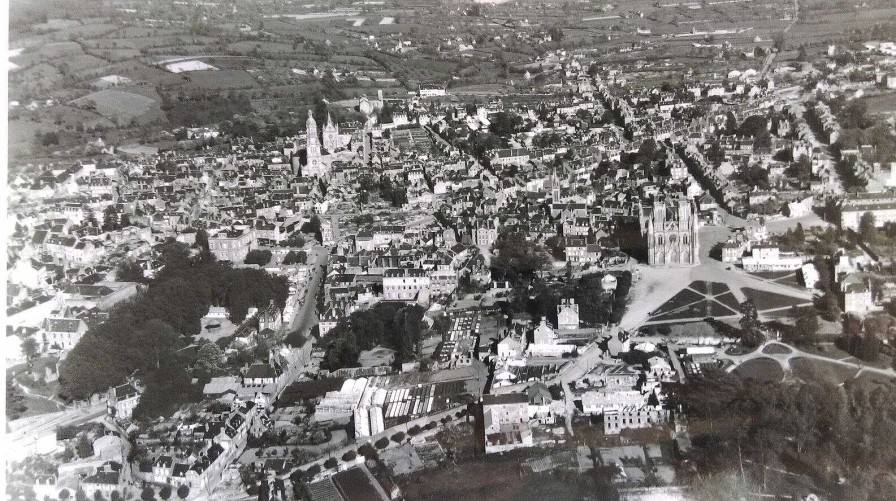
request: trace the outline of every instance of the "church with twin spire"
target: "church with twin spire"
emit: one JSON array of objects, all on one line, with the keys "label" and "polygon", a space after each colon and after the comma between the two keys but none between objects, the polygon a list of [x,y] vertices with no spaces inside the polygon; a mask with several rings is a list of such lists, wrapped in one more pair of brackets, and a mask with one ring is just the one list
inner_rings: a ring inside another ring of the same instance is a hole
[{"label": "church with twin spire", "polygon": [[[293,163],[295,170],[300,170],[302,176],[313,177],[325,177],[329,172],[330,166],[324,160],[324,151],[331,153],[339,149],[339,127],[333,123],[331,115],[327,113],[327,123],[323,129],[323,142],[319,139],[317,124],[310,109],[306,125],[306,140],[305,144],[306,160],[303,166],[298,165],[298,157],[294,157]],[[300,146],[297,141],[295,145],[295,151],[299,150]]]}]

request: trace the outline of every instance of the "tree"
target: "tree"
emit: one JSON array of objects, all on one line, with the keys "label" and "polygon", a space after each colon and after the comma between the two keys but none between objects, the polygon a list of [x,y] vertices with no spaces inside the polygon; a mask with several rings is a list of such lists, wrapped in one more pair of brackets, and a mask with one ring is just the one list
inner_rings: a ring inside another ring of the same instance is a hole
[{"label": "tree", "polygon": [[859,226],[859,234],[863,241],[869,242],[872,241],[876,233],[876,226],[875,215],[871,212],[866,212],[860,217]]},{"label": "tree", "polygon": [[60,501],[65,501],[69,499],[71,495],[70,491],[67,489],[63,489],[59,492],[58,497]]},{"label": "tree", "polygon": [[144,271],[139,264],[132,260],[128,259],[120,262],[116,267],[116,280],[123,282],[140,282],[144,280]]},{"label": "tree", "polygon": [[201,346],[197,352],[197,358],[194,367],[195,374],[202,379],[213,377],[217,375],[223,367],[223,363],[225,359],[225,355],[222,349],[214,342],[210,342]]},{"label": "tree", "polygon": [[786,169],[785,173],[790,177],[796,178],[799,182],[804,183],[809,181],[811,176],[811,166],[812,168],[811,160],[806,155],[802,155]]},{"label": "tree", "polygon": [[190,490],[188,486],[184,484],[184,485],[179,486],[177,490],[177,494],[180,499],[185,499],[189,496]]},{"label": "tree", "polygon": [[557,26],[548,29],[548,34],[553,42],[557,42],[561,41],[564,37],[564,33],[561,27]]},{"label": "tree", "polygon": [[119,219],[118,214],[114,206],[111,205],[106,207],[103,212],[104,216],[102,230],[106,232],[112,231],[120,229]]},{"label": "tree", "polygon": [[768,132],[767,129],[768,121],[763,115],[751,115],[744,120],[738,129],[738,134],[741,135],[751,137],[755,137]]},{"label": "tree", "polygon": [[814,310],[805,310],[797,319],[795,325],[795,342],[813,343],[817,332],[819,328],[818,316]]},{"label": "tree", "polygon": [[741,304],[741,312],[742,316],[740,320],[740,340],[743,345],[750,348],[760,345],[765,340],[761,330],[761,325],[758,319],[758,312],[752,300],[748,300]]},{"label": "tree", "polygon": [[346,462],[352,461],[357,457],[357,453],[353,450],[349,450],[344,454],[342,455],[341,459]]},{"label": "tree", "polygon": [[172,493],[172,489],[170,486],[166,485],[161,488],[159,492],[159,496],[162,500],[166,501],[171,497]]},{"label": "tree", "polygon": [[357,452],[361,455],[368,459],[376,460],[378,457],[378,453],[374,447],[371,444],[367,443],[359,447]]},{"label": "tree", "polygon": [[197,230],[194,245],[199,248],[207,252],[209,251],[208,234],[206,230],[201,228]]},{"label": "tree", "polygon": [[712,162],[715,166],[719,166],[725,159],[725,154],[723,149],[718,141],[712,141],[708,150],[705,157],[708,161]]},{"label": "tree", "polygon": [[24,397],[20,392],[13,382],[11,377],[6,380],[6,416],[8,420],[14,420],[20,417],[27,409],[27,407],[24,402]]},{"label": "tree", "polygon": [[59,137],[58,132],[51,131],[44,134],[37,132],[36,136],[40,145],[46,147],[48,147],[59,144]]},{"label": "tree", "polygon": [[329,457],[324,463],[324,467],[328,469],[330,469],[335,468],[338,464],[338,460],[334,457]]},{"label": "tree", "polygon": [[768,171],[757,164],[753,164],[742,167],[736,175],[738,178],[751,188],[768,189],[770,185]]},{"label": "tree", "polygon": [[383,437],[376,441],[374,445],[378,449],[384,449],[388,446],[389,442],[389,438]]},{"label": "tree", "polygon": [[34,359],[38,356],[39,352],[37,341],[33,337],[28,337],[21,342],[21,348],[23,353],[29,361]]},{"label": "tree", "polygon": [[307,261],[307,253],[304,251],[289,251],[285,257],[282,263],[284,265],[301,264],[305,264]]},{"label": "tree", "polygon": [[511,112],[501,111],[496,114],[489,127],[489,131],[494,134],[501,137],[508,137],[516,131],[516,128],[522,124],[522,118],[515,113]]},{"label": "tree", "polygon": [[830,290],[826,290],[821,299],[822,308],[821,306],[822,318],[828,321],[836,321],[840,316],[841,312],[837,296]]},{"label": "tree", "polygon": [[244,260],[244,264],[255,264],[261,266],[266,266],[270,261],[272,256],[272,252],[268,250],[253,249],[248,252]]},{"label": "tree", "polygon": [[395,442],[400,444],[405,439],[405,435],[403,432],[399,432],[397,433],[391,437],[391,440]]},{"label": "tree", "polygon": [[295,232],[289,236],[286,242],[286,246],[291,247],[303,247],[305,244],[305,239],[301,232]]},{"label": "tree", "polygon": [[75,447],[75,449],[79,458],[87,458],[93,456],[94,451],[91,443],[86,433],[81,433],[78,437]]},{"label": "tree", "polygon": [[656,143],[651,137],[642,142],[636,155],[636,162],[642,165],[649,166],[659,152],[658,152]]},{"label": "tree", "polygon": [[541,269],[549,263],[549,257],[542,247],[529,239],[525,233],[518,232],[500,233],[493,249],[496,254],[496,258],[492,260],[492,268],[503,271],[505,275],[509,272],[513,274],[529,275]]}]

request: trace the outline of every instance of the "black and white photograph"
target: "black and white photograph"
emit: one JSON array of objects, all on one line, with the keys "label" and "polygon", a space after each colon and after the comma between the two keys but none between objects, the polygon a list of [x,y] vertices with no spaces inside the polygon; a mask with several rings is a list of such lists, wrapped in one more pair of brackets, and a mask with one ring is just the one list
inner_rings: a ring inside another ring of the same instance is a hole
[{"label": "black and white photograph", "polygon": [[896,501],[896,0],[7,0],[0,5],[7,53],[4,225],[6,285],[4,478],[7,501]]}]

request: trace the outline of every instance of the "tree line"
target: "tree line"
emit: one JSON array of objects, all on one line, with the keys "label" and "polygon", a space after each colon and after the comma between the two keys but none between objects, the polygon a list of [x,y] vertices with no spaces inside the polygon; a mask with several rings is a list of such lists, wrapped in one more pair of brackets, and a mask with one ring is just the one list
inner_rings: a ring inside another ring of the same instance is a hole
[{"label": "tree line", "polygon": [[236,269],[218,262],[206,250],[193,257],[185,244],[170,241],[157,250],[164,267],[145,290],[132,299],[118,304],[112,309],[108,320],[91,328],[60,365],[60,396],[69,400],[86,399],[134,376],[147,386],[136,412],[137,416],[157,416],[173,410],[181,403],[197,398],[197,389],[191,386],[191,377],[186,368],[192,361],[191,350],[182,350],[201,329],[200,320],[212,305],[226,306],[234,323],[241,323],[250,307],[265,307],[272,299],[282,308],[288,293],[288,283],[285,278],[272,276],[260,269]]},{"label": "tree line", "polygon": [[761,479],[762,467],[781,469],[808,476],[820,487],[828,491],[832,499],[881,500],[896,499],[896,476],[892,473],[896,460],[896,440],[891,432],[896,422],[896,386],[891,382],[878,384],[853,378],[840,385],[830,382],[821,374],[808,380],[787,383],[762,384],[719,371],[709,371],[704,376],[669,387],[670,404],[683,406],[687,413],[694,448],[685,457],[693,461],[701,473],[742,470],[745,463],[754,481]]}]

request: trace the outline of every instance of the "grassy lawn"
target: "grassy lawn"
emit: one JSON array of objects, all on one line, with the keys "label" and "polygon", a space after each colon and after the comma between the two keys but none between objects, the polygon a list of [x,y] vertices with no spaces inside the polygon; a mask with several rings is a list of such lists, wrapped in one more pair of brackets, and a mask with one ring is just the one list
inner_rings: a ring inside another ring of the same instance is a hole
[{"label": "grassy lawn", "polygon": [[762,310],[785,307],[789,307],[809,302],[808,300],[802,298],[773,293],[750,288],[743,288],[742,291],[749,299],[751,299],[758,310]]},{"label": "grassy lawn", "polygon": [[54,403],[45,399],[39,397],[35,397],[23,394],[24,398],[24,403],[27,408],[21,415],[22,418],[57,412],[65,409],[58,406]]},{"label": "grassy lawn", "polygon": [[778,354],[785,355],[790,353],[793,351],[788,347],[781,344],[771,344],[762,349],[764,354],[774,355]]},{"label": "grassy lawn", "polygon": [[733,372],[745,379],[761,382],[779,382],[783,380],[784,372],[779,363],[773,359],[764,357],[747,361],[736,368]]},{"label": "grassy lawn", "polygon": [[803,380],[812,380],[823,381],[834,384],[839,384],[854,377],[858,373],[858,369],[838,364],[813,359],[797,358],[790,361],[793,376]]}]

